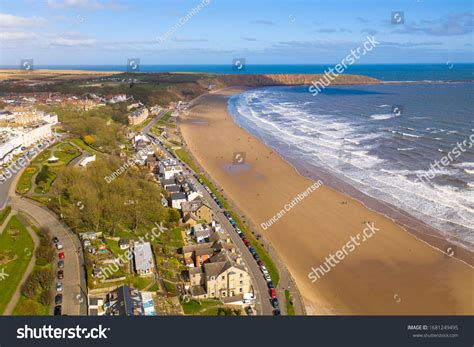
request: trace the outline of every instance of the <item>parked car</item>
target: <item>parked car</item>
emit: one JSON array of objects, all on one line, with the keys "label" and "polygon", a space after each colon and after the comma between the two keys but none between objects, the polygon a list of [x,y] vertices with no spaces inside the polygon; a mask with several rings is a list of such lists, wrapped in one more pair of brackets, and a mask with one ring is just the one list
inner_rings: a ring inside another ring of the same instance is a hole
[{"label": "parked car", "polygon": [[278,309],[274,309],[273,311],[273,315],[276,316],[280,316],[281,314],[280,310]]},{"label": "parked car", "polygon": [[273,289],[274,287],[274,285],[272,281],[268,281],[267,284],[268,288]]},{"label": "parked car", "polygon": [[258,260],[257,263],[262,270],[262,267],[264,267],[263,262],[260,260]]},{"label": "parked car", "polygon": [[63,259],[65,259],[65,255],[64,252],[59,252],[58,254],[58,258],[62,260]]},{"label": "parked car", "polygon": [[57,294],[55,297],[55,304],[58,305],[62,304],[62,294]]},{"label": "parked car", "polygon": [[55,236],[53,238],[53,242],[56,243],[60,242],[59,241],[59,238]]},{"label": "parked car", "polygon": [[58,292],[62,292],[63,287],[62,282],[57,282],[56,285],[56,291]]},{"label": "parked car", "polygon": [[264,276],[267,282],[270,282],[271,280],[271,276],[270,278],[269,274],[264,274]]},{"label": "parked car", "polygon": [[63,260],[59,260],[57,264],[58,268],[60,269],[64,268],[64,262]]},{"label": "parked car", "polygon": [[269,289],[269,291],[271,298],[276,298],[277,296],[276,290],[273,288],[271,289]]},{"label": "parked car", "polygon": [[249,306],[248,305],[245,309],[246,312],[248,316],[249,316],[253,315],[253,311],[251,307]]},{"label": "parked car", "polygon": [[62,314],[62,309],[61,305],[57,305],[56,307],[55,305],[54,311],[54,315],[57,316],[61,316]]},{"label": "parked car", "polygon": [[57,273],[57,278],[59,279],[63,279],[64,277],[64,272],[63,270],[59,270]]},{"label": "parked car", "polygon": [[279,309],[279,303],[277,298],[273,298],[272,301],[272,305],[275,309]]},{"label": "parked car", "polygon": [[56,243],[56,247],[58,251],[59,250],[63,249],[63,245],[60,243]]}]

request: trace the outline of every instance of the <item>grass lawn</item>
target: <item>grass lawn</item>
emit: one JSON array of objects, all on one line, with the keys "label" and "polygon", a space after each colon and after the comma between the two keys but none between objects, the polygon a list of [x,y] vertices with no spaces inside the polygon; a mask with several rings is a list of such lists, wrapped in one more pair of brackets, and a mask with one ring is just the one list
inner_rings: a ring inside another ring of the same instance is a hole
[{"label": "grass lawn", "polygon": [[32,180],[34,176],[38,171],[38,168],[35,166],[28,166],[30,167],[26,168],[19,180],[17,188],[17,192],[21,194],[25,194],[32,189]]},{"label": "grass lawn", "polygon": [[204,185],[208,186],[221,202],[225,209],[227,209],[239,228],[240,228],[246,237],[250,242],[269,272],[271,278],[275,286],[277,286],[280,279],[280,275],[278,269],[266,250],[261,245],[254,235],[235,213],[230,210],[228,203],[209,180],[205,177],[194,162],[194,161],[190,154],[185,149],[177,149],[175,152],[176,156],[190,167],[198,176],[202,181]]},{"label": "grass lawn", "polygon": [[34,251],[34,243],[25,226],[20,222],[16,216],[12,216],[4,231],[0,236],[0,273],[9,274],[6,278],[0,281],[0,312],[2,314],[20,282]]},{"label": "grass lawn", "polygon": [[93,154],[99,155],[102,153],[100,152],[86,144],[82,139],[78,138],[73,138],[69,140],[69,141],[73,143],[85,151],[90,153]]},{"label": "grass lawn", "polygon": [[208,299],[198,300],[192,299],[188,301],[187,299],[181,299],[180,301],[183,308],[184,313],[188,315],[200,315],[202,311],[206,311],[211,308],[216,307],[216,313],[214,314],[217,314],[217,307],[222,306],[224,306],[222,302],[218,300],[212,300]]},{"label": "grass lawn", "polygon": [[184,244],[182,236],[182,229],[180,228],[176,228],[171,231],[171,243],[173,247],[177,248],[181,248],[185,245]]},{"label": "grass lawn", "polygon": [[292,316],[296,315],[295,314],[295,311],[291,295],[289,291],[290,290],[285,290],[285,297],[286,301],[287,315]]}]

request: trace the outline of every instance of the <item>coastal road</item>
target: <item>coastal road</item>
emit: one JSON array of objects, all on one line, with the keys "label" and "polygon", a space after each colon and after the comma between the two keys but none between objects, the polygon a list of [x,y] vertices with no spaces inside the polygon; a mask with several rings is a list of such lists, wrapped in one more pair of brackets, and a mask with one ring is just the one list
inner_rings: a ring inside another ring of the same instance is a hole
[{"label": "coastal road", "polygon": [[[87,315],[87,288],[85,280],[85,273],[84,260],[80,242],[77,236],[64,224],[60,222],[55,214],[41,204],[29,199],[20,196],[16,194],[16,187],[23,171],[25,168],[16,171],[7,181],[0,185],[1,193],[2,193],[0,203],[3,207],[8,204],[11,206],[13,211],[20,212],[27,216],[36,226],[49,228],[51,236],[57,236],[64,248],[62,250],[65,254],[64,268],[63,290],[62,314],[69,315]],[[57,255],[53,263],[57,264]],[[55,283],[53,289],[55,291]]]},{"label": "coastal road", "polygon": [[217,205],[210,195],[198,181],[193,177],[192,182],[203,195],[205,199],[214,211],[214,214],[218,221],[228,233],[233,243],[238,248],[252,278],[252,283],[253,283],[256,296],[256,303],[257,311],[264,315],[273,315],[273,308],[270,302],[269,288],[257,263],[253,256],[238,234],[225,216],[222,209]]},{"label": "coastal road", "polygon": [[[13,197],[10,201],[13,210],[20,211],[32,220],[36,225],[49,229],[51,236],[57,236],[63,247],[61,251],[65,253],[64,265],[64,277],[61,281],[63,285],[63,292],[62,313],[65,315],[87,315],[87,309],[86,305],[87,299],[87,290],[85,280],[84,266],[81,247],[80,243],[76,235],[65,226],[57,220],[56,215],[38,203],[25,198]],[[54,264],[56,265],[58,259],[56,254]],[[55,290],[55,283],[52,289]]]},{"label": "coastal road", "polygon": [[161,110],[155,118],[141,130],[142,133],[146,135],[147,134],[149,134],[154,125],[166,114],[168,110],[164,109],[165,110]]},{"label": "coastal road", "polygon": [[[191,177],[191,181],[202,194],[213,210],[214,214],[222,226],[228,233],[231,239],[241,254],[251,277],[256,297],[256,311],[262,315],[273,315],[273,308],[270,302],[269,290],[267,284],[259,267],[249,250],[225,216],[222,209],[217,205],[201,183],[192,176],[193,172],[185,163],[181,162],[183,166],[190,176]],[[152,142],[160,148],[171,157],[175,157],[175,155],[162,145],[160,141],[154,136],[148,133],[146,133]]]}]

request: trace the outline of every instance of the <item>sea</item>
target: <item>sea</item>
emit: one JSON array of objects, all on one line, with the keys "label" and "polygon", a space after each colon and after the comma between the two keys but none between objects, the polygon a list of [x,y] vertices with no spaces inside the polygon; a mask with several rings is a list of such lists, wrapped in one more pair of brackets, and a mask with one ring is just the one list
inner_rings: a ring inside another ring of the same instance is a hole
[{"label": "sea", "polygon": [[[441,64],[356,64],[348,67],[348,69],[343,73],[364,75],[387,81],[427,81],[474,80],[474,64],[470,63],[454,63],[449,61]],[[227,74],[318,74],[323,73],[330,67],[334,67],[334,64],[314,64],[288,65],[268,64],[264,65],[252,64],[245,64],[245,60],[241,60],[241,65],[229,64],[197,65],[170,65],[142,64],[138,63],[136,72],[185,72],[204,73]],[[98,71],[121,71],[126,72],[128,67],[125,61],[124,64],[108,65],[39,65],[33,64],[33,69],[64,69]],[[19,68],[19,66],[3,66],[0,68]]]},{"label": "sea", "polygon": [[437,231],[446,239],[469,250],[474,249],[474,84],[468,82],[450,83],[395,83],[376,85],[338,86],[328,87],[315,96],[308,90],[308,86],[270,87],[249,90],[229,98],[228,110],[238,124],[270,146],[304,174],[303,170],[321,170],[334,176],[362,193],[421,221]]}]

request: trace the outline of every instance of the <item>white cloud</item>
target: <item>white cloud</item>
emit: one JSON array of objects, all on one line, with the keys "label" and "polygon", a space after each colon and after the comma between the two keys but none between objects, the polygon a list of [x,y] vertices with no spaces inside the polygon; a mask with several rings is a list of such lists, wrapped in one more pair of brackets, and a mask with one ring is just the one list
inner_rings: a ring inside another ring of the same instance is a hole
[{"label": "white cloud", "polygon": [[34,16],[32,17],[25,17],[10,15],[11,14],[0,13],[0,27],[7,27],[14,28],[21,27],[42,26],[47,23],[46,19],[39,17]]},{"label": "white cloud", "polygon": [[87,0],[46,0],[47,6],[53,9],[72,8],[78,8],[95,10],[108,9],[118,9],[122,7],[116,3],[112,1]]},{"label": "white cloud", "polygon": [[10,43],[24,41],[33,39],[37,38],[37,34],[29,32],[19,31],[0,31],[0,44],[3,43]]}]

